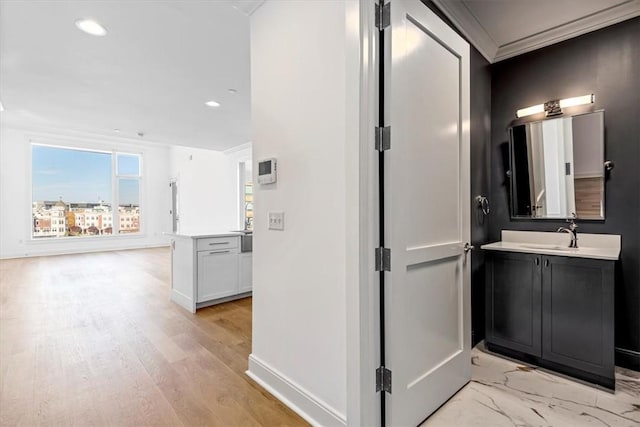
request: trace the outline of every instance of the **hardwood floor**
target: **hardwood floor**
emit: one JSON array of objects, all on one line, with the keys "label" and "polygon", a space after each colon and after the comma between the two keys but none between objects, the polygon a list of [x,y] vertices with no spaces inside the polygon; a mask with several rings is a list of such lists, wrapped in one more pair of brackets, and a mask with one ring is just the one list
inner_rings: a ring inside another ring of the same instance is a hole
[{"label": "hardwood floor", "polygon": [[85,426],[126,425],[298,426],[307,424],[298,416],[262,389],[244,374],[251,347],[251,298],[203,309],[193,315],[169,301],[170,253],[166,248],[6,260],[0,262],[0,425],[80,425]]}]

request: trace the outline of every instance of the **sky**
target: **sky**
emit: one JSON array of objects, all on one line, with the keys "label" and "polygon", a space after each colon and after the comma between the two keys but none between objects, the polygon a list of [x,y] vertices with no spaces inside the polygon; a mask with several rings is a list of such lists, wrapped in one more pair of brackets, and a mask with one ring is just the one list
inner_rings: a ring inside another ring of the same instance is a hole
[{"label": "sky", "polygon": [[[32,145],[32,169],[33,201],[50,201],[62,199],[65,203],[76,202],[97,202],[102,200],[107,203],[112,203],[112,181],[111,177],[112,169],[112,153],[102,153],[36,145]],[[129,179],[121,179],[119,187],[119,204],[131,204],[138,205],[139,194],[138,181]],[[118,155],[118,165],[120,173],[133,174],[139,170],[138,156],[129,155]]]}]

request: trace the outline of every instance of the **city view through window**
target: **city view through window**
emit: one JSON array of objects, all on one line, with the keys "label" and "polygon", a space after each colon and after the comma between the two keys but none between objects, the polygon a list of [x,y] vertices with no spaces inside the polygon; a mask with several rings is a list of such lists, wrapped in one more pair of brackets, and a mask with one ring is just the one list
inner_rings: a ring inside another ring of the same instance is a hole
[{"label": "city view through window", "polygon": [[140,192],[141,160],[139,155],[127,153],[92,151],[33,144],[32,149],[32,235],[33,239],[52,238],[76,238],[84,236],[105,236],[119,234],[140,233]]}]

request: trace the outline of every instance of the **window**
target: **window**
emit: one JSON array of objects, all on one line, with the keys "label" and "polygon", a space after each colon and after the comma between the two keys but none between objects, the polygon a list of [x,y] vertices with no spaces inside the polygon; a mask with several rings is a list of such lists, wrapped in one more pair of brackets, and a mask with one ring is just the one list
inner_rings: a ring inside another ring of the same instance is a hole
[{"label": "window", "polygon": [[101,151],[33,144],[32,149],[32,239],[53,238],[76,238],[86,236],[107,236],[115,234],[140,233],[141,156],[139,154]]},{"label": "window", "polygon": [[240,201],[241,223],[244,230],[253,230],[253,197],[252,174],[252,165],[250,161],[240,162],[239,167],[240,189],[239,196],[240,194]]}]

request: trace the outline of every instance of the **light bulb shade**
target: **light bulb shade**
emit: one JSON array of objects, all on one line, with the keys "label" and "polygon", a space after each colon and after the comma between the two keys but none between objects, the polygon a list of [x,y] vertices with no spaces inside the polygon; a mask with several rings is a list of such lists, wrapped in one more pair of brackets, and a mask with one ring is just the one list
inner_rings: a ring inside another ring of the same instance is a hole
[{"label": "light bulb shade", "polygon": [[544,104],[541,104],[533,106],[517,110],[516,113],[516,117],[519,118],[531,115],[542,113],[544,112]]},{"label": "light bulb shade", "polygon": [[590,104],[594,102],[594,96],[592,93],[587,95],[579,96],[560,100],[560,108],[564,108],[576,106],[581,105]]}]

